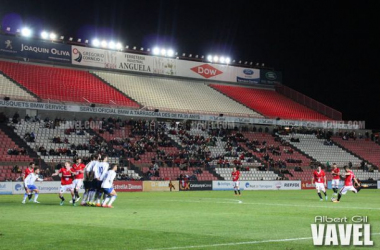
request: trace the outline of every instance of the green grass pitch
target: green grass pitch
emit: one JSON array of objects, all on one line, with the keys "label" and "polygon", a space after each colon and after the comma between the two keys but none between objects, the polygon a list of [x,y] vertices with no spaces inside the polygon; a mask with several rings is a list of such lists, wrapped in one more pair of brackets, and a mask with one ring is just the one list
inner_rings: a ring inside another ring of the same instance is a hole
[{"label": "green grass pitch", "polygon": [[314,190],[303,190],[301,191],[246,191],[240,196],[234,196],[232,191],[213,191],[158,193],[119,193],[113,209],[89,207],[73,207],[66,201],[65,206],[59,206],[59,199],[56,195],[41,194],[39,198],[40,204],[21,204],[22,195],[0,196],[0,249],[126,249],[130,250],[149,249],[253,249],[328,249],[328,247],[314,247],[311,238],[311,225],[315,216],[321,215],[333,217],[351,217],[357,215],[368,216],[372,231],[373,249],[380,249],[380,190],[363,190],[358,194],[349,193],[343,197],[341,202],[337,204],[330,201],[320,202]]}]

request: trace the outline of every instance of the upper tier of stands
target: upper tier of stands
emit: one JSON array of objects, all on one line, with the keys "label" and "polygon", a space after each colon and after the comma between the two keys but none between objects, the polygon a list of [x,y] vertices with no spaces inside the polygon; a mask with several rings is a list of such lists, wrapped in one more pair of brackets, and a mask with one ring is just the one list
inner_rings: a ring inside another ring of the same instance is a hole
[{"label": "upper tier of stands", "polygon": [[280,94],[273,90],[256,89],[236,86],[221,85],[213,84],[212,83],[212,87],[233,99],[256,111],[265,116],[271,118],[277,118],[297,120],[329,120],[331,119],[294,101]]},{"label": "upper tier of stands", "polygon": [[38,100],[26,91],[18,86],[7,78],[4,75],[0,74],[0,96],[9,97],[12,99],[19,99],[31,101],[35,101]]},{"label": "upper tier of stands", "polygon": [[333,137],[332,139],[347,149],[363,158],[372,164],[377,166],[380,167],[380,145],[372,141],[368,138],[369,139],[361,139],[357,138],[356,140],[351,139],[347,140],[344,140],[340,137]]},{"label": "upper tier of stands", "polygon": [[[350,162],[355,166],[360,165],[361,161],[360,159],[341,148],[336,145],[324,145],[325,139],[319,139],[313,134],[294,134],[290,135],[282,135],[281,137],[286,140],[292,145],[323,164],[329,163],[331,166],[335,162],[338,166],[342,167]],[[299,139],[299,142],[291,141],[292,137],[294,139]]]},{"label": "upper tier of stands", "polygon": [[7,75],[44,100],[51,100],[65,102],[94,103],[109,105],[115,105],[133,107],[140,107],[137,103],[129,99],[113,88],[109,86],[88,72],[84,71],[44,66],[39,66],[28,64],[13,63],[0,61],[0,71]]},{"label": "upper tier of stands", "polygon": [[197,113],[225,114],[234,115],[249,115],[255,117],[263,117],[263,116],[244,106],[213,89],[201,82],[193,80],[186,80],[132,75],[103,72],[92,72],[113,86],[118,89],[144,106],[157,109],[169,111],[175,111]]}]

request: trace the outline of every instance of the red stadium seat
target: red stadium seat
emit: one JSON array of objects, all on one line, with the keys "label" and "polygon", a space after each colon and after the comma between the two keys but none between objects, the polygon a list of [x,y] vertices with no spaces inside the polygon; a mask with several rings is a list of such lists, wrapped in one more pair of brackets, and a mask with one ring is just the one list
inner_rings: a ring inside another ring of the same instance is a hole
[{"label": "red stadium seat", "polygon": [[86,71],[85,71],[52,67],[31,65],[6,62],[0,62],[0,71],[7,75],[41,98],[47,100],[53,100],[67,102],[88,103],[86,102],[111,105],[116,104],[121,106],[136,107],[140,107],[137,103],[123,95],[115,89],[100,80],[93,75]]},{"label": "red stadium seat", "polygon": [[220,85],[212,84],[210,86],[237,101],[269,118],[277,118],[297,120],[329,120],[331,119],[294,101],[272,90],[256,89],[236,86]]}]

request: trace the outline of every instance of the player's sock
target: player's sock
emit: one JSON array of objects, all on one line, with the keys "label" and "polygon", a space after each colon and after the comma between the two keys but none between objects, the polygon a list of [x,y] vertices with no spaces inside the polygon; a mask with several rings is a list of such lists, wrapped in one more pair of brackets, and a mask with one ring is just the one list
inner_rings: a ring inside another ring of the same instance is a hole
[{"label": "player's sock", "polygon": [[60,196],[60,199],[63,201],[65,201],[65,198],[62,196]]},{"label": "player's sock", "polygon": [[29,194],[25,193],[24,196],[23,202],[25,202],[27,197],[28,197]]},{"label": "player's sock", "polygon": [[319,192],[318,195],[321,200],[322,198],[322,196]]},{"label": "player's sock", "polygon": [[239,189],[238,192],[239,196],[241,194]]},{"label": "player's sock", "polygon": [[91,191],[90,196],[89,202],[94,202],[95,198],[95,191]]},{"label": "player's sock", "polygon": [[324,194],[325,198],[327,195],[327,193],[325,191]]},{"label": "player's sock", "polygon": [[86,201],[88,196],[88,192],[85,192],[83,195],[82,203],[83,205]]},{"label": "player's sock", "polygon": [[360,186],[356,188],[357,192],[358,193],[362,188],[362,186]]},{"label": "player's sock", "polygon": [[341,195],[342,194],[338,194],[337,202],[338,201],[340,201]]},{"label": "player's sock", "polygon": [[235,195],[238,193],[236,192],[238,191],[234,190]]},{"label": "player's sock", "polygon": [[111,196],[107,195],[102,204],[102,206],[108,205],[106,204],[109,202],[110,198],[110,197]]},{"label": "player's sock", "polygon": [[31,200],[33,194],[31,193],[29,194],[28,195],[28,199]]},{"label": "player's sock", "polygon": [[113,202],[114,202],[117,197],[117,195],[113,196],[112,196],[108,205],[111,206]]},{"label": "player's sock", "polygon": [[74,206],[75,203],[75,199],[76,201],[75,194],[72,198],[72,203]]},{"label": "player's sock", "polygon": [[39,195],[40,194],[36,193],[34,198],[34,202],[37,202],[37,199]]},{"label": "player's sock", "polygon": [[74,189],[74,198],[79,198],[79,195],[77,189]]}]

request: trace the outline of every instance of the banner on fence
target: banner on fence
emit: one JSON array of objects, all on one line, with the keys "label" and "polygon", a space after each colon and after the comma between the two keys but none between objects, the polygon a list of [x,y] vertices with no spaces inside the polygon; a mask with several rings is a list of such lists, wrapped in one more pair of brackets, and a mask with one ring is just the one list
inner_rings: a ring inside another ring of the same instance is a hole
[{"label": "banner on fence", "polygon": [[301,184],[301,189],[315,189],[315,184],[310,181],[302,181]]},{"label": "banner on fence", "polygon": [[208,190],[212,190],[212,181],[188,181],[182,180],[180,181],[179,182],[179,190],[182,191],[199,191]]},{"label": "banner on fence", "polygon": [[71,46],[69,45],[38,40],[34,39],[30,39],[21,37],[12,36],[0,35],[0,55],[17,57],[20,58],[33,59],[37,60],[50,61],[62,63],[71,63]]},{"label": "banner on fence", "polygon": [[[179,181],[144,181],[143,184],[143,190],[144,192],[157,191],[179,191]],[[170,188],[170,183],[172,184],[172,188]]]},{"label": "banner on fence", "polygon": [[141,181],[114,181],[113,186],[114,184],[114,189],[118,192],[142,192],[143,190],[143,182]]},{"label": "banner on fence", "polygon": [[245,190],[300,190],[301,188],[301,181],[241,181],[241,184],[243,184]]},{"label": "banner on fence", "polygon": [[[61,183],[60,181],[46,181],[42,182],[35,182],[35,185],[40,192],[41,193],[53,193],[58,194],[60,189]],[[23,182],[12,182],[12,194],[23,194],[25,193],[24,184]],[[84,192],[83,185],[79,191],[81,193],[83,193]]]},{"label": "banner on fence", "polygon": [[12,182],[0,182],[0,195],[7,195],[12,194]]}]

